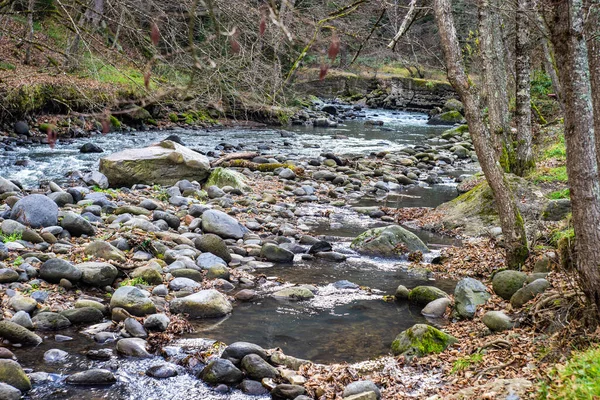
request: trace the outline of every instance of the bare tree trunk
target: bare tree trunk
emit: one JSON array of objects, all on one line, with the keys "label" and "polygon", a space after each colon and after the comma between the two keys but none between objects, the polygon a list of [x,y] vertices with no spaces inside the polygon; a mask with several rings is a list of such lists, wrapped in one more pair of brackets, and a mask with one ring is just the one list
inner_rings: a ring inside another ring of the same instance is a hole
[{"label": "bare tree trunk", "polygon": [[489,130],[483,120],[479,96],[476,89],[470,82],[465,72],[464,66],[452,15],[450,0],[434,0],[434,11],[447,67],[449,81],[458,93],[465,108],[465,115],[473,141],[476,153],[487,181],[494,195],[506,246],[506,260],[508,268],[517,268],[523,264],[528,255],[527,242],[523,220],[516,205],[514,197],[496,157],[495,151]]},{"label": "bare tree trunk", "polygon": [[531,68],[531,62],[530,51],[531,51],[529,26],[530,20],[530,10],[532,5],[530,0],[517,0],[516,25],[516,53],[515,62],[516,84],[516,107],[515,118],[517,133],[515,165],[513,170],[515,174],[522,176],[534,167],[534,162],[532,148],[531,98],[530,90],[531,88],[530,76]]},{"label": "bare tree trunk", "polygon": [[[562,99],[562,87],[558,75],[554,56],[555,52],[551,42],[551,35],[545,20],[542,16],[541,12],[539,9],[535,11],[539,28],[542,34],[541,44],[544,58],[543,59],[544,67],[546,72],[550,78],[552,83],[552,88],[562,110],[564,113],[564,105]],[[538,2],[538,5],[543,4],[543,2]]]},{"label": "bare tree trunk", "polygon": [[33,16],[35,4],[35,0],[29,0],[28,4],[27,27],[27,35],[28,43],[26,49],[25,59],[24,61],[27,66],[31,63],[31,58],[32,42],[34,37],[34,33]]},{"label": "bare tree trunk", "polygon": [[499,15],[499,5],[498,0],[478,0],[479,24],[479,34],[483,73],[483,86],[487,101],[490,129],[494,137],[499,155],[501,165],[506,172],[511,171],[514,163],[514,148],[511,137],[509,109],[508,82],[501,29],[501,23]]},{"label": "bare tree trunk", "polygon": [[600,186],[596,153],[593,112],[587,50],[584,34],[583,0],[563,0],[552,3],[552,20],[549,24],[556,53],[557,64],[565,102],[565,138],[567,153],[567,170],[571,192],[572,212],[572,220],[575,232],[576,264],[582,287],[589,300],[600,310]]},{"label": "bare tree trunk", "polygon": [[400,27],[394,37],[387,46],[389,49],[394,49],[397,43],[412,23],[416,15],[416,8],[417,0],[411,0],[409,5],[409,9],[406,14]]},{"label": "bare tree trunk", "polygon": [[594,129],[596,137],[596,150],[599,168],[600,171],[600,0],[587,0],[588,6],[586,32],[586,37],[587,41],[590,75],[590,80],[592,92],[592,102],[594,114]]}]

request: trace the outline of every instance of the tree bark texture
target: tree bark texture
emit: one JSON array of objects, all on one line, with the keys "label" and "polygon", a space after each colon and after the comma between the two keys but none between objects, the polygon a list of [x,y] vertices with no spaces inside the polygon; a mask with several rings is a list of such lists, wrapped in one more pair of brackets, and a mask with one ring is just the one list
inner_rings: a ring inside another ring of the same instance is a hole
[{"label": "tree bark texture", "polygon": [[532,1],[528,0],[517,0],[516,25],[515,68],[516,78],[516,93],[515,97],[516,101],[515,120],[517,132],[516,143],[516,153],[514,169],[514,173],[520,176],[523,176],[534,167],[534,162],[532,148],[531,98],[530,92],[531,86],[530,76],[531,70],[531,59],[530,55],[531,51],[530,29]]},{"label": "tree bark texture", "polygon": [[498,0],[477,0],[479,20],[479,35],[482,64],[483,87],[488,107],[489,126],[496,144],[500,162],[505,171],[511,171],[514,158],[514,148],[511,137],[509,106],[508,83],[504,48],[501,29],[500,9]]},{"label": "tree bark texture", "polygon": [[523,264],[528,255],[527,241],[524,226],[524,222],[516,205],[514,197],[499,163],[498,163],[490,132],[482,117],[480,100],[477,91],[472,85],[466,75],[453,19],[450,0],[434,0],[434,12],[441,40],[441,44],[445,57],[447,67],[448,79],[459,95],[465,107],[465,115],[473,141],[474,147],[483,171],[494,196],[506,245],[506,260],[508,268],[517,268]]},{"label": "tree bark texture", "polygon": [[585,30],[586,42],[587,42],[591,89],[592,91],[592,103],[594,114],[594,127],[596,142],[596,153],[600,171],[600,0],[587,0],[587,18]]},{"label": "tree bark texture", "polygon": [[589,300],[600,310],[600,189],[594,129],[594,118],[592,104],[587,48],[584,32],[583,0],[564,0],[552,3],[550,28],[554,45],[559,76],[563,89],[565,108],[565,140],[567,152],[567,170],[571,194],[572,212],[572,219],[575,235],[576,265],[582,287]]}]

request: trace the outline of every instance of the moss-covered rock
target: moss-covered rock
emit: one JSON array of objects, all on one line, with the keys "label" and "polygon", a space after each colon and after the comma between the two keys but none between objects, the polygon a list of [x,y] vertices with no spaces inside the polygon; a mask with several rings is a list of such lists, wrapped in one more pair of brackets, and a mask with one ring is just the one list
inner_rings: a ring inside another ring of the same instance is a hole
[{"label": "moss-covered rock", "polygon": [[443,351],[449,346],[457,342],[457,339],[431,326],[423,324],[417,324],[412,327],[404,331],[397,336],[393,342],[391,348],[394,355],[416,356],[419,357],[434,353],[439,353]]},{"label": "moss-covered rock", "polygon": [[421,305],[425,305],[439,298],[448,297],[448,295],[442,290],[433,286],[417,286],[411,290],[408,296],[409,301]]},{"label": "moss-covered rock", "polygon": [[8,359],[0,359],[0,382],[3,382],[20,390],[24,392],[31,390],[32,386],[29,378],[18,363],[12,360]]},{"label": "moss-covered rock", "polygon": [[234,188],[239,189],[246,192],[251,190],[247,184],[247,180],[245,176],[237,171],[226,168],[217,167],[212,171],[205,184],[205,189],[213,185],[221,188],[225,186],[230,186]]},{"label": "moss-covered rock", "polygon": [[156,313],[156,307],[152,301],[147,297],[144,294],[140,289],[132,286],[124,286],[117,289],[112,295],[110,304],[111,308],[122,308],[124,309],[133,315],[138,316],[142,316]]},{"label": "moss-covered rock", "polygon": [[527,275],[523,272],[512,270],[504,270],[506,271],[501,271],[495,274],[492,280],[492,286],[495,293],[499,296],[508,301],[517,291],[523,287],[527,280]]},{"label": "moss-covered rock", "polygon": [[393,225],[385,227],[371,229],[358,236],[351,244],[351,248],[362,254],[384,257],[393,257],[403,253],[416,251],[427,252],[429,251],[426,245],[415,235],[411,232],[397,225]]},{"label": "moss-covered rock", "polygon": [[459,111],[448,111],[437,115],[435,115],[429,119],[427,123],[430,125],[451,125],[464,123],[464,118]]}]

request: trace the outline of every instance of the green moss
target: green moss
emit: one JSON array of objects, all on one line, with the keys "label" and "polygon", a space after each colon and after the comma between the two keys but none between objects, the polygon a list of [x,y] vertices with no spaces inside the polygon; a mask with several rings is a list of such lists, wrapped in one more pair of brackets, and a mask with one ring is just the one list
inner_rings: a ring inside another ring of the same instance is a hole
[{"label": "green moss", "polygon": [[568,178],[566,166],[561,166],[557,167],[545,167],[539,168],[530,175],[530,179],[535,183],[556,182],[567,182]]},{"label": "green moss", "polygon": [[476,353],[471,355],[459,358],[453,364],[450,374],[455,374],[455,373],[466,369],[483,361],[483,355],[480,353]]},{"label": "green moss", "polygon": [[170,113],[168,116],[170,121],[174,123],[177,123],[179,120],[179,118],[177,114],[175,113]]},{"label": "green moss", "polygon": [[461,121],[463,117],[462,116],[459,111],[453,110],[455,111],[449,111],[441,114],[440,117],[441,120],[447,122],[456,122]]},{"label": "green moss", "polygon": [[539,394],[541,399],[556,400],[596,399],[600,397],[600,349],[597,345],[585,351],[574,353],[568,362],[563,366],[558,366],[548,374],[548,381],[543,383],[540,388]]},{"label": "green moss", "polygon": [[569,199],[570,197],[570,190],[568,188],[556,191],[555,191],[548,194],[547,195],[548,198],[553,200],[564,199]]},{"label": "green moss", "polygon": [[135,286],[140,285],[147,286],[150,284],[141,277],[135,277],[137,278],[129,279],[125,280],[121,282],[119,286],[121,287],[126,286]]},{"label": "green moss", "polygon": [[13,64],[6,62],[0,62],[0,70],[8,71],[12,71],[16,69],[16,68]]},{"label": "green moss", "polygon": [[109,118],[110,124],[112,128],[116,130],[120,130],[122,125],[121,126],[121,122],[114,116],[112,114]]},{"label": "green moss", "polygon": [[55,125],[48,123],[43,123],[38,125],[38,127],[41,132],[56,131],[57,128],[56,125]]},{"label": "green moss", "polygon": [[391,348],[394,355],[403,355],[420,357],[433,353],[440,353],[445,350],[448,346],[456,342],[455,338],[431,326],[422,324],[418,324],[399,334],[393,342]]},{"label": "green moss", "polygon": [[244,175],[236,171],[229,169],[225,168],[217,167],[211,173],[208,179],[205,184],[205,187],[213,186],[214,185],[220,188],[226,186],[230,186],[238,189],[245,190],[250,189],[246,183],[246,179]]},{"label": "green moss", "polygon": [[432,286],[417,286],[411,290],[408,297],[409,301],[422,305],[425,305],[434,300],[441,298],[447,297],[446,293],[440,289]]},{"label": "green moss", "polygon": [[543,151],[543,160],[553,159],[562,160],[566,160],[566,149],[564,135],[560,134],[557,139],[557,142],[553,144],[547,148]]}]

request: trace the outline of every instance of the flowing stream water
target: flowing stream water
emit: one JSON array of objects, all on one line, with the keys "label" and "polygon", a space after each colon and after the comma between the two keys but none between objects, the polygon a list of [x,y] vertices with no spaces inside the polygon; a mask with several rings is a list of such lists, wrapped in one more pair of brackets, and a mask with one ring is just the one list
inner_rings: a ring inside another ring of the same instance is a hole
[{"label": "flowing stream water", "polygon": [[[347,261],[337,263],[322,260],[306,261],[299,260],[292,265],[280,265],[256,271],[266,277],[265,290],[275,289],[275,277],[293,284],[308,284],[317,287],[317,294],[312,300],[299,302],[282,301],[266,296],[249,303],[238,304],[230,316],[216,320],[194,321],[196,332],[185,337],[179,344],[193,348],[207,344],[205,338],[224,342],[249,341],[270,348],[279,347],[287,354],[321,363],[361,361],[387,354],[394,336],[416,323],[442,323],[438,321],[427,321],[420,313],[420,307],[396,302],[384,302],[382,297],[393,293],[400,283],[410,288],[422,284],[434,285],[448,292],[453,291],[455,282],[429,279],[426,274],[415,274],[405,270],[405,262],[359,256],[349,248],[350,240],[369,228],[386,225],[381,221],[357,214],[349,208],[320,205],[302,205],[303,215],[300,222],[310,227],[309,234],[331,240],[335,250],[348,255]],[[153,131],[111,134],[57,144],[55,150],[43,145],[6,151],[0,158],[0,176],[18,180],[28,187],[34,187],[44,180],[63,182],[70,171],[96,169],[101,155],[124,149],[144,146],[175,133],[187,145],[204,153],[232,146],[239,146],[245,150],[258,150],[270,155],[284,154],[290,159],[303,162],[324,152],[362,154],[383,151],[392,151],[422,143],[448,128],[427,126],[425,114],[376,110],[364,110],[364,118],[383,120],[384,126],[365,126],[363,119],[348,121],[336,128],[291,127],[292,135],[282,135],[280,130],[235,128],[229,129]],[[74,337],[71,342],[57,343],[51,335],[35,350],[14,350],[21,364],[27,368],[48,373],[28,396],[32,399],[185,399],[190,398],[241,399],[250,398],[237,391],[219,395],[182,368],[180,376],[163,380],[148,378],[143,373],[150,365],[165,361],[161,359],[92,361],[81,354],[87,350],[103,347],[73,330],[59,332]],[[365,197],[352,201],[352,206],[419,207],[434,207],[455,197],[457,193],[453,178],[468,171],[450,170],[439,172],[445,183],[426,187],[415,186],[383,198]],[[61,383],[64,375],[93,367],[117,369],[118,383],[106,389],[69,387]],[[443,246],[459,244],[453,240],[418,230],[414,231],[434,250],[425,259],[431,260]],[[57,365],[43,363],[43,353],[50,348],[62,348],[70,353],[68,363]],[[92,141],[106,151],[102,154],[82,154],[77,150],[85,141]],[[349,289],[338,281],[349,281],[361,287]],[[320,216],[323,207],[331,210],[327,218]]]}]

